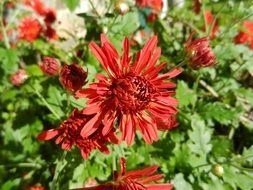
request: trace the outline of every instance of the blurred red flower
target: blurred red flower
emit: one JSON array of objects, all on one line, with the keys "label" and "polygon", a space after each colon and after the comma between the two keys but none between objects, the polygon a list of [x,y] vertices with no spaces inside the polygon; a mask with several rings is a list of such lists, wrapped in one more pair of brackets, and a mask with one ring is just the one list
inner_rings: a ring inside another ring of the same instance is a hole
[{"label": "blurred red flower", "polygon": [[60,66],[61,66],[59,61],[57,59],[50,57],[44,57],[41,63],[39,63],[39,65],[44,74],[51,76],[54,76],[58,74],[60,70]]},{"label": "blurred red flower", "polygon": [[46,10],[44,5],[42,1],[40,0],[23,0],[23,2],[25,5],[30,7],[36,12],[40,15],[44,16],[46,14]]},{"label": "blurred red flower", "polygon": [[82,129],[81,134],[83,137],[87,137],[100,128],[102,121],[104,124],[102,131],[104,136],[111,130],[116,119],[119,119],[119,128],[122,133],[122,137],[129,145],[133,142],[135,135],[136,129],[138,127],[145,141],[149,144],[158,139],[156,117],[165,118],[172,114],[176,114],[177,111],[176,106],[178,102],[175,98],[170,96],[176,92],[167,89],[176,87],[174,83],[162,80],[173,78],[182,72],[176,69],[176,70],[160,75],[157,74],[166,66],[166,63],[162,63],[156,66],[155,65],[160,56],[161,52],[161,48],[156,48],[157,44],[157,37],[155,36],[150,39],[141,51],[137,53],[135,62],[130,66],[131,58],[129,54],[129,40],[125,37],[123,44],[123,56],[120,58],[117,51],[104,34],[101,35],[102,49],[94,42],[89,43],[90,49],[97,58],[109,76],[108,78],[102,74],[96,75],[99,82],[91,84],[88,89],[82,89],[76,92],[76,96],[89,98],[87,105],[83,112],[90,115],[96,114]]},{"label": "blurred red flower", "polygon": [[158,12],[161,10],[163,5],[163,1],[161,0],[136,0],[137,7],[138,6],[142,8],[149,7],[153,10],[153,11]]},{"label": "blurred red flower", "polygon": [[29,187],[28,186],[27,190],[44,190],[44,187],[40,185],[37,185]]},{"label": "blurred red flower", "polygon": [[237,44],[241,44],[248,43],[250,48],[253,50],[253,21],[248,21],[248,20],[243,22],[243,26],[244,30],[240,31],[239,34],[236,35],[234,39],[234,42]]},{"label": "blurred red flower", "polygon": [[18,71],[11,75],[10,80],[13,85],[18,86],[19,86],[25,82],[28,77],[28,75],[24,69],[19,69]]},{"label": "blurred red flower", "polygon": [[48,40],[58,40],[58,34],[57,34],[55,29],[49,24],[50,25],[46,25],[46,28],[43,32],[45,36],[45,38],[46,36]]},{"label": "blurred red flower", "polygon": [[75,63],[70,65],[64,64],[60,72],[60,81],[63,87],[69,91],[72,92],[74,92],[80,89],[86,82],[87,74],[88,73],[84,71],[82,67]]},{"label": "blurred red flower", "polygon": [[204,67],[208,67],[212,66],[216,63],[216,59],[215,55],[212,50],[209,43],[209,39],[206,37],[201,38],[192,40],[192,37],[193,33],[191,33],[185,45],[185,51],[187,55],[190,67],[193,69],[198,69]]},{"label": "blurred red flower", "polygon": [[31,42],[32,42],[38,38],[42,29],[42,27],[38,20],[29,16],[23,17],[18,27],[19,35],[19,39],[25,40]]},{"label": "blurred red flower", "polygon": [[117,137],[114,134],[114,130],[110,130],[108,134],[104,136],[103,134],[102,136],[101,130],[97,130],[96,132],[89,136],[85,138],[83,138],[80,134],[82,128],[92,117],[93,116],[86,115],[81,113],[75,108],[69,117],[61,124],[59,128],[46,131],[43,132],[38,135],[38,140],[49,140],[55,137],[56,136],[58,136],[55,142],[56,144],[60,144],[61,142],[61,148],[65,150],[70,150],[74,145],[78,147],[80,149],[82,156],[84,159],[88,159],[88,157],[91,151],[95,149],[98,149],[105,154],[109,154],[109,150],[106,146],[106,143],[111,142],[116,144],[118,141]]},{"label": "blurred red flower", "polygon": [[154,174],[160,166],[156,165],[155,165],[139,170],[126,171],[126,162],[124,158],[120,158],[120,163],[121,169],[119,173],[116,170],[114,173],[114,181],[110,182],[94,187],[90,187],[75,189],[78,190],[169,190],[173,189],[173,185],[168,183],[166,184],[147,184],[147,183],[160,180],[164,178],[162,174]]},{"label": "blurred red flower", "polygon": [[201,0],[193,0],[193,9],[196,14],[199,14],[201,9]]},{"label": "blurred red flower", "polygon": [[55,22],[56,20],[56,11],[55,10],[51,8],[47,8],[46,10],[45,8],[45,13],[44,17],[45,15],[44,22],[47,24],[51,24]]},{"label": "blurred red flower", "polygon": [[210,10],[206,10],[204,16],[205,14],[205,20],[208,26],[208,27],[212,27],[210,29],[210,36],[209,34],[210,39],[212,39],[216,37],[216,33],[219,32],[219,28],[217,20],[215,19],[211,11]]}]

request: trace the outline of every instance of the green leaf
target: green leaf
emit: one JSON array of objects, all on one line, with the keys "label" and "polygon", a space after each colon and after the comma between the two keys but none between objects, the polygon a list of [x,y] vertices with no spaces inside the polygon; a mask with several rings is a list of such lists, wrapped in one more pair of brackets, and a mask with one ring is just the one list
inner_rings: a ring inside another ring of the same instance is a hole
[{"label": "green leaf", "polygon": [[209,119],[211,118],[222,124],[226,125],[233,124],[233,120],[234,121],[238,120],[238,115],[240,112],[240,110],[238,110],[235,108],[227,108],[226,105],[220,102],[216,102],[214,103],[210,103],[206,105],[201,107],[200,110],[201,113],[200,113],[205,119]]},{"label": "green leaf", "polygon": [[190,183],[189,183],[185,180],[183,175],[182,173],[178,173],[175,177],[171,182],[173,184],[175,188],[175,190],[193,190],[193,189]]},{"label": "green leaf", "polygon": [[195,104],[197,100],[197,96],[188,86],[184,81],[179,81],[177,82],[176,97],[179,101],[179,106],[181,107],[185,107],[191,104],[191,105],[195,105]]},{"label": "green leaf", "polygon": [[18,186],[21,180],[20,178],[17,178],[13,180],[9,180],[3,184],[0,188],[2,190],[12,190],[17,189]]},{"label": "green leaf", "polygon": [[229,157],[231,153],[232,149],[232,143],[230,139],[229,140],[227,136],[214,136],[211,142],[213,146],[212,153],[215,157]]},{"label": "green leaf", "polygon": [[17,53],[18,53],[16,49],[2,49],[1,47],[0,52],[0,62],[2,62],[2,64],[0,64],[2,68],[5,72],[9,74],[14,72],[18,69],[18,65],[19,59]]},{"label": "green leaf", "polygon": [[201,156],[206,156],[206,154],[210,152],[212,148],[212,145],[210,144],[211,136],[212,132],[211,129],[207,128],[204,121],[198,116],[196,115],[195,114],[192,118],[191,123],[192,131],[191,129],[188,133],[190,138],[190,143],[189,141],[188,145],[192,152],[193,152]]},{"label": "green leaf", "polygon": [[63,0],[63,1],[69,9],[70,11],[74,11],[80,3],[80,0]]}]

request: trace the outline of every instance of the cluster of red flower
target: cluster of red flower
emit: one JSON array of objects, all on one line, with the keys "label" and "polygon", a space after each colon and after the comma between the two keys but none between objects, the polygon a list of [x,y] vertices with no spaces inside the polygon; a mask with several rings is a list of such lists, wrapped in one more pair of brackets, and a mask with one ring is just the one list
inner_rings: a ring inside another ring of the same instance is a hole
[{"label": "cluster of red flower", "polygon": [[45,7],[43,3],[39,0],[23,0],[23,3],[27,6],[31,8],[36,12],[38,16],[42,17],[44,22],[40,23],[38,19],[34,18],[31,16],[27,16],[23,18],[22,18],[21,22],[19,26],[19,38],[31,42],[38,38],[43,33],[45,37],[50,40],[56,40],[59,38],[58,37],[55,30],[53,29],[52,25],[56,20],[56,13],[54,9]]}]

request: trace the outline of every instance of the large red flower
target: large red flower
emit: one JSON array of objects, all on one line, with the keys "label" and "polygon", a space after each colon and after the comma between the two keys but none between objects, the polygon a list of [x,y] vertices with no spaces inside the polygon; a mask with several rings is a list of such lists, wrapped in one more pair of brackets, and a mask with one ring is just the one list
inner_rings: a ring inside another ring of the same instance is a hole
[{"label": "large red flower", "polygon": [[101,35],[102,49],[94,41],[89,44],[91,50],[97,58],[109,76],[108,78],[101,74],[97,75],[98,82],[90,85],[88,89],[81,89],[76,94],[77,97],[88,97],[87,107],[82,112],[89,115],[96,114],[89,122],[85,124],[81,132],[82,137],[86,137],[100,129],[102,121],[104,125],[102,131],[104,136],[113,128],[115,120],[119,119],[119,128],[122,133],[122,137],[129,145],[133,142],[137,128],[139,129],[144,139],[147,143],[151,143],[155,140],[158,140],[157,127],[156,118],[167,119],[169,115],[173,115],[177,113],[176,105],[179,102],[174,98],[170,96],[176,92],[168,89],[176,87],[174,83],[164,80],[177,76],[182,71],[176,70],[160,75],[157,74],[166,66],[166,62],[158,65],[156,63],[160,56],[161,52],[161,48],[156,48],[157,44],[157,37],[155,36],[150,39],[142,50],[136,55],[136,59],[132,65],[130,65],[131,57],[129,54],[129,40],[125,37],[123,44],[123,56],[120,58],[117,51],[104,34]]},{"label": "large red flower", "polygon": [[39,36],[42,29],[42,27],[38,20],[29,16],[22,18],[20,25],[19,26],[19,39],[27,40],[27,41],[31,42],[37,39]]},{"label": "large red flower", "polygon": [[75,108],[69,117],[69,118],[62,123],[59,128],[46,131],[43,132],[38,135],[38,139],[41,140],[49,140],[53,138],[58,135],[58,137],[55,141],[57,145],[61,143],[61,148],[65,150],[70,150],[74,145],[78,147],[81,151],[82,156],[84,159],[88,159],[88,157],[91,151],[95,149],[99,149],[102,153],[109,154],[109,150],[106,146],[106,143],[111,142],[116,144],[118,141],[117,137],[114,135],[114,131],[113,129],[109,131],[107,135],[102,135],[101,130],[98,130],[90,136],[83,138],[80,134],[82,127],[82,126],[86,124],[92,116],[82,114],[76,109]]},{"label": "large red flower", "polygon": [[248,43],[251,49],[253,50],[253,21],[248,21],[248,20],[243,22],[244,31],[240,31],[238,35],[236,37],[235,35],[234,42],[237,44],[241,44]]},{"label": "large red flower", "polygon": [[141,170],[135,170],[126,172],[126,162],[124,158],[120,159],[121,168],[120,173],[119,173],[115,171],[114,174],[114,181],[103,184],[99,186],[93,187],[89,187],[77,189],[75,190],[169,190],[173,189],[173,185],[168,183],[166,184],[146,184],[153,181],[157,181],[164,178],[162,174],[154,174],[157,170],[159,167],[158,165],[154,165],[143,169]]}]

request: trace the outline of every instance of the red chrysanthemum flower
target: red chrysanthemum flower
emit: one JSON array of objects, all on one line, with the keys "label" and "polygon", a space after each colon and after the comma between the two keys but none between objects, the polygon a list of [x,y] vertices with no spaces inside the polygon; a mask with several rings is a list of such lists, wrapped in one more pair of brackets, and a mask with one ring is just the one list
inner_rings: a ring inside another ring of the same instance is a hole
[{"label": "red chrysanthemum flower", "polygon": [[212,50],[209,43],[209,39],[206,37],[201,38],[192,40],[192,37],[193,33],[191,33],[185,45],[185,52],[186,52],[190,67],[193,69],[200,69],[200,68],[213,66],[216,62],[216,58],[215,55]]},{"label": "red chrysanthemum flower", "polygon": [[82,67],[77,64],[72,64],[70,65],[64,64],[60,72],[60,81],[64,88],[70,91],[70,92],[74,92],[80,89],[86,82],[87,74],[88,73],[84,71]]},{"label": "red chrysanthemum flower", "polygon": [[[61,148],[65,150],[70,150],[74,145],[78,147],[80,149],[82,156],[84,159],[88,159],[88,157],[91,151],[95,149],[99,149],[102,153],[109,154],[109,150],[106,146],[106,143],[111,142],[116,144],[118,141],[117,137],[114,135],[114,131],[113,129],[109,131],[107,135],[102,135],[102,134],[101,130],[97,130],[96,132],[89,136],[85,138],[83,138],[80,134],[81,131],[83,126],[93,117],[91,116],[80,113],[77,109],[74,109],[70,116],[61,124],[59,128],[46,131],[43,132],[38,135],[38,140],[49,140],[53,138],[58,135],[58,137],[55,141],[57,145],[61,143]],[[103,126],[100,127],[103,128]]]},{"label": "red chrysanthemum flower", "polygon": [[241,44],[248,43],[250,48],[253,50],[253,21],[244,21],[243,24],[244,30],[240,32],[236,37],[235,35],[234,42],[237,44]]},{"label": "red chrysanthemum flower", "polygon": [[44,74],[51,76],[54,76],[58,74],[60,70],[60,66],[61,66],[59,61],[57,59],[50,57],[43,57],[43,59],[41,63],[39,63],[39,65]]},{"label": "red chrysanthemum flower", "polygon": [[119,173],[115,171],[114,174],[114,181],[103,184],[99,186],[94,187],[80,188],[75,190],[169,190],[173,189],[173,185],[168,183],[166,184],[147,184],[147,183],[160,180],[164,178],[162,174],[154,174],[157,170],[159,167],[158,165],[154,165],[150,167],[145,168],[141,170],[134,170],[126,172],[126,162],[124,158],[121,158],[120,161],[121,168],[120,173]]},{"label": "red chrysanthemum flower", "polygon": [[25,17],[21,20],[18,30],[19,28],[19,39],[27,40],[27,41],[31,42],[35,40],[39,37],[42,27],[38,20],[29,16]]},{"label": "red chrysanthemum flower", "polygon": [[24,69],[19,69],[18,71],[11,75],[10,80],[12,84],[16,86],[20,86],[22,84],[27,80],[28,76],[28,75]]},{"label": "red chrysanthemum flower", "polygon": [[137,55],[134,63],[130,66],[131,58],[129,55],[129,40],[125,37],[123,44],[123,56],[120,58],[117,51],[109,41],[104,34],[101,35],[102,49],[95,42],[91,42],[89,46],[91,50],[97,58],[109,76],[109,78],[101,74],[96,75],[99,82],[91,84],[89,88],[79,90],[76,94],[77,97],[88,97],[87,107],[82,112],[86,114],[96,114],[82,129],[81,134],[84,138],[99,129],[100,123],[103,122],[104,124],[102,131],[104,136],[111,130],[116,119],[119,119],[119,127],[122,134],[122,138],[130,145],[133,141],[135,136],[136,128],[139,129],[144,139],[147,143],[151,143],[155,140],[158,140],[156,117],[162,118],[167,118],[168,116],[177,112],[176,106],[178,102],[175,98],[170,96],[176,92],[167,89],[177,86],[171,82],[166,82],[163,80],[173,78],[182,71],[176,70],[160,75],[157,74],[166,66],[166,63],[155,65],[160,56],[161,52],[161,48],[156,48],[157,44],[157,37],[155,36],[150,39],[142,50]]},{"label": "red chrysanthemum flower", "polygon": [[216,33],[219,32],[219,28],[217,20],[215,19],[211,11],[210,10],[206,10],[204,16],[205,14],[205,19],[208,26],[213,28],[210,28],[210,36],[209,34],[210,39],[212,39],[216,37]]},{"label": "red chrysanthemum flower", "polygon": [[46,14],[46,10],[44,5],[42,1],[40,0],[23,0],[23,2],[25,5],[30,7],[36,12],[40,15],[44,16]]}]

